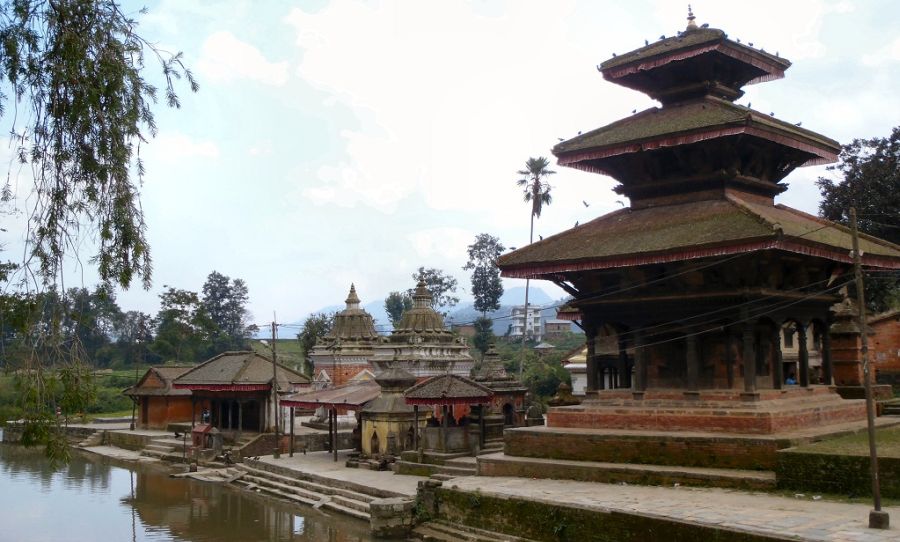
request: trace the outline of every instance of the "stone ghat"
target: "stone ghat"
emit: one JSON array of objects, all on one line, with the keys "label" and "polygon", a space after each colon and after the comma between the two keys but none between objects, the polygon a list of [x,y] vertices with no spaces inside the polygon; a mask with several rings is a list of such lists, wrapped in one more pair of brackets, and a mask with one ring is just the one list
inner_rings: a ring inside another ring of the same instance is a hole
[{"label": "stone ghat", "polygon": [[730,434],[770,435],[787,431],[865,420],[865,402],[860,400],[845,400],[826,389],[825,393],[812,388],[798,393],[785,393],[774,399],[747,401],[723,401],[709,400],[703,396],[699,399],[677,399],[665,396],[646,396],[642,401],[626,397],[589,401],[581,405],[553,408],[547,413],[547,426],[555,428],[612,429],[629,429],[659,431],[686,431],[719,432]]}]

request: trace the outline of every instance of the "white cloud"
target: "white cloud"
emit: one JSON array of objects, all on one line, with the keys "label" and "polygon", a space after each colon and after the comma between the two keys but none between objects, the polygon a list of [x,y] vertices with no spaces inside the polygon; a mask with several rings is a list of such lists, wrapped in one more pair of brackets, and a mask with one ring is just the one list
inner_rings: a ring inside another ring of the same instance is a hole
[{"label": "white cloud", "polygon": [[288,80],[288,62],[271,62],[254,46],[239,40],[231,32],[219,31],[209,36],[203,44],[200,57],[197,62],[197,70],[203,75],[212,80],[228,82],[240,79],[249,79],[263,84],[275,86],[283,86]]},{"label": "white cloud", "polygon": [[879,67],[888,64],[900,62],[900,36],[891,42],[885,45],[884,47],[862,57],[862,63],[867,66],[872,67]]},{"label": "white cloud", "polygon": [[467,257],[467,246],[472,243],[475,234],[468,230],[452,227],[441,227],[437,228],[424,229],[408,234],[407,238],[411,244],[415,253],[423,259],[438,257],[454,261],[465,261]]},{"label": "white cloud", "polygon": [[207,140],[196,140],[182,133],[170,132],[160,134],[157,138],[152,140],[148,146],[149,152],[155,158],[162,161],[173,161],[186,158],[217,158],[221,155],[219,149],[215,142]]},{"label": "white cloud", "polygon": [[263,140],[258,142],[251,146],[248,150],[248,155],[256,157],[269,156],[273,155],[273,146],[272,141],[268,140]]}]

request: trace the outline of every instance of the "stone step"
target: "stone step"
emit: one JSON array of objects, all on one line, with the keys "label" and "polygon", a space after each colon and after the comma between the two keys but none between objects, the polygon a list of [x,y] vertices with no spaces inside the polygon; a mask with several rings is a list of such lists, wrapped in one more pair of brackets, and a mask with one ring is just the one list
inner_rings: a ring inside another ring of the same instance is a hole
[{"label": "stone step", "polygon": [[472,527],[459,523],[451,524],[442,520],[433,520],[415,528],[412,536],[418,536],[424,542],[454,542],[458,541],[471,542],[533,542],[528,539]]},{"label": "stone step", "polygon": [[291,487],[297,487],[320,495],[337,496],[367,504],[377,497],[343,488],[334,487],[306,480],[288,477],[266,471],[259,469],[255,469],[243,464],[236,467],[250,475],[269,479]]},{"label": "stone step", "polygon": [[77,446],[83,448],[101,445],[103,441],[103,437],[104,435],[102,431],[96,431],[80,442]]},{"label": "stone step", "polygon": [[714,487],[733,488],[751,490],[771,490],[776,488],[775,472],[769,471],[640,464],[611,463],[507,456],[501,453],[479,457],[479,472],[481,476],[514,476],[519,477],[565,479],[606,483],[621,483],[643,485]]},{"label": "stone step", "polygon": [[445,461],[444,466],[458,468],[474,470],[476,469],[477,461],[475,457],[468,456],[470,457],[458,458]]},{"label": "stone step", "polygon": [[447,481],[451,480],[455,478],[455,476],[445,474],[441,474],[437,473],[439,474],[433,474],[429,477],[432,479],[440,481]]},{"label": "stone step", "polygon": [[246,475],[238,480],[239,484],[252,485],[266,489],[274,489],[282,493],[289,493],[297,496],[309,503],[316,504],[329,498],[325,495],[272,480],[265,477],[261,477],[249,475]]},{"label": "stone step", "polygon": [[144,450],[156,451],[157,452],[167,453],[172,451],[176,448],[170,445],[162,444],[155,443],[151,441],[152,442],[144,447]]},{"label": "stone step", "polygon": [[396,472],[399,474],[412,474],[422,476],[433,476],[437,474],[446,475],[450,478],[464,476],[474,476],[476,473],[476,465],[472,465],[468,467],[461,467],[402,461],[396,463],[397,468]]}]

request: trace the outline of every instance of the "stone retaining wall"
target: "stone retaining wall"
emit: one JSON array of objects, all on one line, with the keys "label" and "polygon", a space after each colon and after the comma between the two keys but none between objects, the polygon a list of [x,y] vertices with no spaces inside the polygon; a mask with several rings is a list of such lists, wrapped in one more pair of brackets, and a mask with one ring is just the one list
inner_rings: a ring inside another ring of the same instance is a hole
[{"label": "stone retaining wall", "polygon": [[775,451],[792,445],[788,439],[741,437],[693,437],[675,433],[668,435],[657,434],[645,436],[635,435],[568,432],[549,429],[518,428],[505,431],[505,455],[512,456],[603,462],[759,470],[772,470],[776,462]]},{"label": "stone retaining wall", "polygon": [[[837,455],[799,451],[795,449],[781,450],[777,455],[776,475],[778,488],[807,492],[817,492],[847,496],[871,496],[871,482],[869,460],[868,456],[850,455]],[[879,477],[882,497],[900,498],[900,458],[886,457],[878,457]]]},{"label": "stone retaining wall", "polygon": [[614,511],[589,509],[573,506],[562,506],[521,499],[491,496],[439,487],[420,486],[418,513],[420,519],[433,518],[540,541],[555,542],[572,542],[589,540],[599,542],[644,542],[652,540],[664,540],[668,542],[758,542],[785,539],[737,532],[722,528],[689,524],[670,520]]}]

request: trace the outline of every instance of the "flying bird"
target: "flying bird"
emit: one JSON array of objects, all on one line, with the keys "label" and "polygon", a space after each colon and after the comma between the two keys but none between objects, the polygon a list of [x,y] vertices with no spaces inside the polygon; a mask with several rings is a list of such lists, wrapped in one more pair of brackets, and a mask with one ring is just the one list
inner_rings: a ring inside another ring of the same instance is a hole
[{"label": "flying bird", "polygon": [[588,206],[589,208],[589,204],[586,201],[582,200],[583,205],[587,208]]}]

